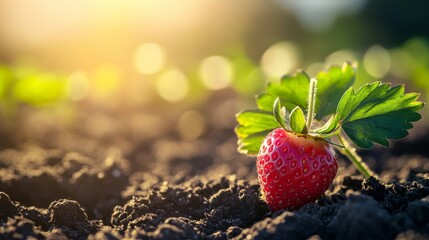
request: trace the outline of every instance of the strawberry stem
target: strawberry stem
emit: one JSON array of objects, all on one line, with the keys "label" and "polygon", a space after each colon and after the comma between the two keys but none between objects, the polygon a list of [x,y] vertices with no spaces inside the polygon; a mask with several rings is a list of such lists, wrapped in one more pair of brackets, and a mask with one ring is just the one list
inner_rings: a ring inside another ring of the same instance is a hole
[{"label": "strawberry stem", "polygon": [[351,146],[351,145],[341,133],[340,132],[337,136],[342,146],[345,146],[342,148],[337,147],[338,150],[347,157],[365,178],[367,178],[372,177],[370,176],[376,177],[376,175],[362,160],[360,156],[356,153],[356,149]]},{"label": "strawberry stem", "polygon": [[317,79],[311,77],[310,82],[308,98],[307,119],[306,118],[307,127],[308,131],[310,131],[313,118],[314,118],[315,105],[317,89]]}]

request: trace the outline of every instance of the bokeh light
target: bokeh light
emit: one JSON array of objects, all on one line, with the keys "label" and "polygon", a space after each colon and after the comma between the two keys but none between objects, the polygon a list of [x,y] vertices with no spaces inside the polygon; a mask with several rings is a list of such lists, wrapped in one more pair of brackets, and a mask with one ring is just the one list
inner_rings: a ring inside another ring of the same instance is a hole
[{"label": "bokeh light", "polygon": [[413,62],[413,58],[410,53],[403,49],[395,49],[390,51],[391,61],[391,67],[390,71],[397,76],[405,78],[409,75],[412,67]]},{"label": "bokeh light", "polygon": [[316,62],[312,64],[306,68],[306,72],[311,76],[316,76],[319,72],[324,70],[325,68],[324,64],[320,62]]},{"label": "bokeh light", "polygon": [[134,58],[134,64],[138,72],[142,74],[153,74],[159,72],[165,64],[166,58],[165,52],[161,46],[157,44],[153,43],[144,43],[138,47],[135,53]]},{"label": "bokeh light", "polygon": [[156,80],[156,90],[159,95],[165,100],[171,102],[177,102],[183,100],[187,96],[189,89],[189,83],[187,78],[185,74],[179,70],[175,69],[170,69],[160,75]]},{"label": "bokeh light", "polygon": [[190,140],[195,139],[199,137],[204,133],[206,125],[206,121],[203,115],[199,112],[194,110],[190,110],[182,114],[179,119],[178,124],[178,129],[179,133],[183,139],[188,140]]},{"label": "bokeh light", "polygon": [[368,49],[368,50],[365,54],[363,60],[366,71],[372,76],[378,78],[382,78],[389,72],[391,65],[391,60],[389,52],[386,49],[379,45],[375,45]]},{"label": "bokeh light", "polygon": [[226,58],[222,56],[212,56],[204,59],[201,63],[199,69],[200,76],[203,84],[209,89],[214,90],[218,90],[226,87],[231,84],[234,72],[233,71],[233,67],[230,61]]},{"label": "bokeh light", "polygon": [[[97,99],[101,99],[105,101],[111,102],[114,101],[120,91],[122,74],[121,71],[117,65],[110,63],[102,63],[95,69],[94,78],[92,82],[94,86],[91,86],[91,95]],[[107,101],[110,99],[112,101]]]},{"label": "bokeh light", "polygon": [[71,74],[68,79],[68,88],[67,86],[68,93],[68,97],[73,101],[79,101],[83,99],[88,95],[90,88],[90,83],[88,77],[84,72],[78,71]]},{"label": "bokeh light", "polygon": [[297,48],[294,43],[288,42],[280,42],[273,45],[266,50],[263,55],[261,59],[261,66],[264,72],[269,78],[273,79],[277,79],[281,78],[281,77],[297,67],[299,63],[299,54]]},{"label": "bokeh light", "polygon": [[331,54],[326,58],[325,63],[325,68],[327,68],[332,65],[335,65],[342,66],[342,65],[345,61],[352,62],[357,61],[357,58],[354,52],[350,50],[344,49],[340,50],[339,50]]},{"label": "bokeh light", "polygon": [[37,106],[42,105],[49,104],[63,99],[66,91],[66,82],[59,78],[55,75],[50,73],[42,73],[25,77],[17,81],[14,86],[13,91],[13,95],[15,99],[19,102],[27,103],[33,105]]},{"label": "bokeh light", "polygon": [[[427,82],[429,74],[429,45],[425,33],[414,34],[420,27],[402,29],[393,27],[394,23],[384,11],[372,16],[378,4],[368,0],[316,0],[279,0],[263,2],[256,0],[246,1],[192,0],[178,3],[174,0],[114,1],[91,3],[83,1],[58,2],[51,0],[44,0],[36,4],[23,1],[0,1],[0,66],[5,66],[0,72],[0,110],[19,108],[29,102],[50,107],[63,104],[73,109],[73,104],[94,106],[115,111],[117,106],[123,111],[138,109],[145,113],[156,109],[180,106],[180,112],[206,105],[214,109],[210,104],[213,99],[230,99],[224,110],[230,108],[238,98],[245,107],[254,106],[254,96],[262,92],[267,82],[278,81],[284,74],[293,74],[298,69],[303,69],[312,77],[334,64],[341,66],[345,61],[356,62],[358,66],[355,86],[389,76],[393,82],[409,81],[412,89],[429,89]],[[225,122],[225,127],[231,127],[235,122],[233,118]],[[58,82],[46,79],[61,78]],[[368,17],[368,21],[362,21],[362,16]],[[213,117],[206,117],[207,122],[212,121]],[[375,18],[379,24],[373,24]]]}]

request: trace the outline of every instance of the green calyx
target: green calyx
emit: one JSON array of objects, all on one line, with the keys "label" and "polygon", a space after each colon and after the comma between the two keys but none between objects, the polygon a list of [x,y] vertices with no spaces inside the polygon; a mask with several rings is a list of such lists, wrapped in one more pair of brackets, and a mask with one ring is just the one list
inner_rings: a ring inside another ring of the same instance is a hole
[{"label": "green calyx", "polygon": [[292,131],[296,133],[305,134],[309,133],[308,132],[304,113],[302,109],[298,106],[292,110],[292,111],[290,115],[291,123],[290,123]]},{"label": "green calyx", "polygon": [[398,139],[404,137],[408,134],[407,130],[413,127],[412,123],[422,118],[418,112],[425,104],[417,100],[419,93],[404,93],[404,85],[392,86],[386,83],[376,82],[364,85],[356,91],[351,87],[354,81],[356,69],[354,65],[346,62],[342,67],[333,66],[311,79],[304,71],[299,71],[293,76],[288,75],[282,78],[279,83],[268,83],[265,92],[256,97],[257,109],[242,111],[236,115],[238,123],[235,129],[238,139],[238,152],[253,155],[258,153],[261,144],[265,136],[274,129],[280,127],[298,134],[306,134],[319,138],[325,139],[351,160],[362,174],[367,177],[375,175],[363,163],[359,165],[361,161],[343,133],[359,148],[372,148],[375,143],[384,146],[389,146],[388,139]]}]

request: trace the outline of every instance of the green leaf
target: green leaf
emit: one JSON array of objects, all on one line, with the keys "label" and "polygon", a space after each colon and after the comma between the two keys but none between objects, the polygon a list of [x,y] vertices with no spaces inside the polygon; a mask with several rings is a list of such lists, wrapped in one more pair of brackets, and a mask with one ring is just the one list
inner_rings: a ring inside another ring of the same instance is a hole
[{"label": "green leaf", "polygon": [[[309,88],[310,78],[304,71],[299,71],[294,75],[286,75],[278,82],[272,82],[267,85],[265,92],[257,96],[256,101],[258,109],[245,111],[237,114],[238,125],[234,128],[239,139],[238,143],[239,145],[238,150],[243,153],[252,154],[257,154],[261,143],[263,139],[262,135],[266,134],[270,131],[280,126],[289,129],[290,115],[286,115],[282,112],[291,112],[297,105],[301,111],[307,110],[307,100]],[[343,93],[352,85],[355,74],[355,68],[349,63],[345,63],[342,68],[337,66],[330,67],[326,72],[322,72],[317,75],[318,83],[318,89],[316,99],[316,119],[320,120],[324,117],[334,113],[339,100]],[[301,121],[295,120],[294,128],[299,132],[305,131]],[[273,108],[275,101],[279,98],[278,104]],[[274,118],[273,114],[278,116]],[[335,128],[336,124],[331,127]]]},{"label": "green leaf", "polygon": [[[336,66],[332,66],[325,72],[320,72],[316,78],[318,81],[318,86],[315,112],[317,113],[316,118],[319,120],[335,112],[339,100],[345,91],[353,84],[355,76],[355,69],[351,64],[346,62],[342,67]],[[279,83],[273,82],[268,84],[265,92],[256,98],[258,108],[265,111],[271,111],[274,102],[277,96],[289,112],[298,105],[302,109],[307,109],[307,101],[310,78],[304,71],[298,71],[294,76],[288,75],[283,77]]]},{"label": "green leaf", "polygon": [[318,84],[316,112],[317,112],[316,119],[320,120],[324,117],[329,115],[335,113],[338,103],[340,99],[346,90],[351,87],[354,81],[355,77],[356,70],[354,66],[347,62],[341,67],[337,66],[333,66],[329,68],[326,72],[320,72],[317,76]]},{"label": "green leaf", "polygon": [[331,134],[335,132],[340,126],[339,121],[340,123],[340,116],[339,114],[335,114],[331,116],[331,117],[325,124],[325,125],[313,131],[315,133],[321,134],[322,135]]},{"label": "green leaf", "polygon": [[271,112],[262,111],[257,109],[243,111],[237,114],[236,117],[238,124],[235,129],[236,134],[239,139],[238,144],[238,148],[239,152],[252,155],[258,153],[261,144],[264,137],[271,131],[279,126]]},{"label": "green leaf", "polygon": [[256,155],[259,151],[259,149],[264,139],[271,131],[270,129],[269,131],[265,131],[254,134],[249,136],[245,138],[240,138],[238,141],[238,151],[243,154],[252,155]]},{"label": "green leaf", "polygon": [[298,106],[292,110],[292,111],[290,115],[290,124],[292,131],[297,132],[295,133],[300,133],[304,134],[308,132],[307,131],[305,116],[303,110]]},{"label": "green leaf", "polygon": [[421,116],[417,111],[423,107],[424,103],[416,101],[419,95],[415,93],[404,94],[404,86],[400,85],[392,87],[385,83],[375,82],[363,86],[356,92],[351,88],[345,92],[339,102],[336,115],[323,127],[315,131],[320,133],[325,134],[340,126],[349,137],[358,147],[365,148],[369,148],[373,147],[375,143],[385,146],[389,146],[388,139],[397,139],[405,137],[408,133],[407,129],[413,128],[412,122],[419,120]]},{"label": "green leaf", "polygon": [[273,105],[276,98],[279,97],[281,102],[286,108],[290,112],[295,106],[299,106],[304,109],[306,108],[308,91],[310,78],[305,72],[299,70],[294,76],[287,75],[283,77],[279,83],[275,82],[268,83],[266,88],[266,92],[258,96],[256,100],[259,109],[266,111],[272,111]]}]

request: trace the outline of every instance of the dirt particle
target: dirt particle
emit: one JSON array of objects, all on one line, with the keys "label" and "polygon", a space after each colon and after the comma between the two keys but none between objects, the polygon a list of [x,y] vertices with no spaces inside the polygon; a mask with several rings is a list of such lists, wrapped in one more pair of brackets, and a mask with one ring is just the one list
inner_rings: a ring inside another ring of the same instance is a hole
[{"label": "dirt particle", "polygon": [[372,196],[375,200],[380,201],[382,201],[384,198],[386,194],[386,187],[377,179],[373,177],[368,177],[370,178],[365,179],[362,184],[362,193]]},{"label": "dirt particle", "polygon": [[363,180],[361,177],[347,176],[346,176],[342,179],[341,184],[342,186],[349,189],[356,191],[361,190],[362,188],[362,184]]},{"label": "dirt particle", "polygon": [[2,222],[6,220],[7,220],[8,217],[12,217],[18,214],[18,210],[16,206],[12,203],[9,197],[6,193],[2,192],[0,192],[0,221]]},{"label": "dirt particle", "polygon": [[232,226],[227,229],[227,234],[226,232],[228,239],[231,239],[239,235],[242,231],[242,229],[236,226]]},{"label": "dirt particle", "polygon": [[330,239],[347,239],[351,240],[368,239],[392,239],[395,235],[395,229],[393,225],[391,217],[388,212],[379,206],[375,200],[370,197],[363,195],[351,195],[346,201],[344,206],[338,211],[338,213],[328,225],[327,230]]},{"label": "dirt particle", "polygon": [[256,223],[250,228],[243,230],[241,234],[233,239],[286,239],[306,239],[313,235],[315,235],[321,226],[321,223],[315,218],[307,214],[294,213],[286,211],[276,217],[272,218],[268,218]]},{"label": "dirt particle", "polygon": [[68,240],[68,238],[61,229],[53,229],[53,230],[45,234],[46,238],[46,240]]},{"label": "dirt particle", "polygon": [[406,212],[411,219],[419,226],[421,226],[428,223],[429,221],[429,214],[427,214],[429,211],[429,199],[428,197],[423,199],[410,202],[407,207]]},{"label": "dirt particle", "polygon": [[54,226],[59,227],[64,226],[71,227],[79,225],[85,225],[89,224],[88,218],[86,213],[80,206],[78,202],[72,200],[64,199],[60,199],[60,200],[52,202],[49,207],[49,209],[51,212],[51,217],[50,221]]}]

